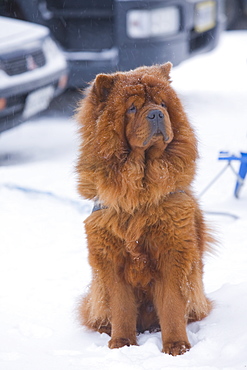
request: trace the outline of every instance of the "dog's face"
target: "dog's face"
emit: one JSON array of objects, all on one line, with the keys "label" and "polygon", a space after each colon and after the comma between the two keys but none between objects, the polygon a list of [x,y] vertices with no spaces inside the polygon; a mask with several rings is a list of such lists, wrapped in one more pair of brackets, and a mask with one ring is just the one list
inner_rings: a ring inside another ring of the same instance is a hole
[{"label": "dog's face", "polygon": [[161,142],[165,148],[173,139],[173,133],[171,123],[166,104],[162,96],[152,96],[152,91],[146,85],[146,90],[143,85],[139,85],[140,90],[138,96],[131,96],[127,99],[126,106],[126,138],[131,148],[140,147],[146,149]]},{"label": "dog's face", "polygon": [[[93,83],[92,94],[94,94],[95,110],[97,125],[95,134],[98,134],[101,139],[100,147],[102,150],[102,135],[104,138],[108,134],[108,139],[114,142],[113,137],[120,140],[123,151],[139,148],[146,150],[154,146],[158,146],[164,150],[167,146],[174,139],[174,134],[169,111],[170,109],[171,91],[169,79],[169,73],[172,65],[168,63],[162,66],[147,67],[141,67],[133,71],[122,73],[118,73],[111,75],[98,75]],[[119,145],[114,145],[115,151],[119,149]],[[111,145],[108,140],[108,150]],[[108,132],[112,129],[112,133]]]},{"label": "dog's face", "polygon": [[80,175],[80,192],[90,199],[98,197],[108,204],[113,203],[113,197],[119,204],[122,198],[122,206],[126,205],[127,199],[130,204],[129,209],[139,202],[145,202],[144,191],[148,200],[157,199],[167,193],[189,186],[195,173],[195,161],[197,157],[197,147],[196,139],[179,99],[171,86],[169,75],[171,67],[170,62],[161,66],[141,67],[129,72],[119,72],[107,75],[103,74],[98,75],[88,88],[85,97],[78,110],[77,119],[80,123],[80,128],[82,136],[81,155],[78,167]]}]

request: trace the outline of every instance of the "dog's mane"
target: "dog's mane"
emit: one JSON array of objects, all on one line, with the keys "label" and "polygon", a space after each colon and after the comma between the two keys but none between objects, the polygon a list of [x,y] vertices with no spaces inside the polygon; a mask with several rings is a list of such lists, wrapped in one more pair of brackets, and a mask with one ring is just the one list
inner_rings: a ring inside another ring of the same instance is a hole
[{"label": "dog's mane", "polygon": [[[79,191],[85,198],[90,199],[98,198],[104,205],[129,212],[134,212],[136,208],[152,204],[158,204],[161,199],[176,191],[189,191],[195,172],[195,163],[197,156],[197,146],[194,132],[190,125],[179,100],[168,79],[163,76],[156,76],[139,71],[128,75],[119,79],[117,72],[114,76],[114,83],[104,100],[100,102],[93,82],[86,91],[85,96],[78,110],[77,119],[80,124],[79,132],[82,137],[82,141],[77,169],[79,176]],[[167,147],[159,158],[152,159],[141,156],[134,156],[127,143],[124,130],[126,109],[125,104],[126,96],[130,87],[133,95],[140,85],[147,86],[154,92],[164,89],[168,102],[167,106],[174,136],[173,140]]]}]

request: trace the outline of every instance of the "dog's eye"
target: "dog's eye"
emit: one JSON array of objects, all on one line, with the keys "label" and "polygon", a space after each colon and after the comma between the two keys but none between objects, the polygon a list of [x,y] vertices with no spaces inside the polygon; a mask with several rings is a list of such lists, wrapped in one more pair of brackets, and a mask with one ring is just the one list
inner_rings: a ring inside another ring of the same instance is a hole
[{"label": "dog's eye", "polygon": [[128,109],[128,113],[136,113],[136,109],[137,110],[135,106],[134,105],[130,105],[132,106]]},{"label": "dog's eye", "polygon": [[166,104],[163,102],[161,104],[162,107],[167,108]]}]

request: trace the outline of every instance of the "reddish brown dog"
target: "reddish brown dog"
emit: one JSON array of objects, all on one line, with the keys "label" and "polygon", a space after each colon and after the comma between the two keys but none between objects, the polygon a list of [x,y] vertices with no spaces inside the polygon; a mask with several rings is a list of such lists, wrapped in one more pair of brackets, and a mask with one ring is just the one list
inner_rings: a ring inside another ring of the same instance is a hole
[{"label": "reddish brown dog", "polygon": [[93,274],[92,284],[88,293],[83,299],[80,308],[82,323],[91,329],[110,334],[109,348],[117,348],[127,345],[136,345],[136,333],[148,330],[162,330],[163,352],[177,356],[189,350],[190,346],[186,332],[186,324],[191,321],[200,320],[210,313],[211,303],[205,296],[202,283],[203,255],[207,248],[209,238],[199,206],[191,191],[191,183],[194,177],[197,154],[197,144],[195,136],[180,102],[169,82],[170,62],[161,66],[141,67],[132,71],[109,75],[99,74],[87,90],[77,114],[82,141],[77,169],[79,176],[79,193],[86,198],[100,201],[100,206],[85,221],[89,253],[89,260]]}]

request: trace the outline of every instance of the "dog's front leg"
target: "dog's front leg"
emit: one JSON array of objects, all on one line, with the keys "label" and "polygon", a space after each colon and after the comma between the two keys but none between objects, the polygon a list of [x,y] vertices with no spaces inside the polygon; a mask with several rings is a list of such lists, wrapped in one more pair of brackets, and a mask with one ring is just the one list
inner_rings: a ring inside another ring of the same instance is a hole
[{"label": "dog's front leg", "polygon": [[109,348],[119,348],[125,346],[136,345],[136,327],[137,311],[134,294],[133,290],[130,285],[119,279],[116,279],[110,289],[110,298],[111,320],[112,331],[111,332],[111,339],[109,342]]},{"label": "dog's front leg", "polygon": [[154,296],[154,300],[159,319],[162,334],[163,352],[174,356],[183,354],[191,348],[190,344],[187,337],[186,328],[187,321],[186,318],[186,301],[182,294],[182,289],[181,274],[175,261],[170,260],[162,277],[162,278],[155,283]]}]

